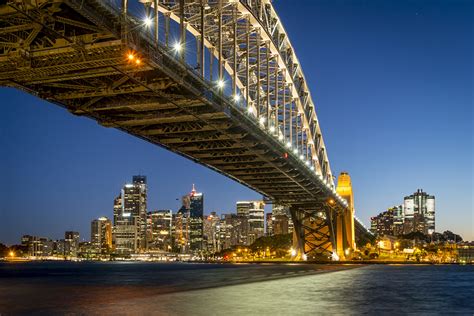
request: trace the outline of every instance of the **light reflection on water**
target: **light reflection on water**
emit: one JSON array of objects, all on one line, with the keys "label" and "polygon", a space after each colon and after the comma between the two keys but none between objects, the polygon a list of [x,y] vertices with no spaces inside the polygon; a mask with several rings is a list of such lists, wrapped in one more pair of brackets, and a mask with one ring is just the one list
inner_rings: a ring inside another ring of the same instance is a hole
[{"label": "light reflection on water", "polygon": [[[227,265],[171,264],[166,265],[146,264],[125,265],[109,264],[50,265],[40,264],[6,268],[0,264],[0,312],[30,312],[40,310],[44,312],[75,313],[122,314],[126,313],[182,315],[269,315],[360,314],[402,314],[411,313],[444,314],[458,313],[472,315],[474,311],[474,266],[444,266],[374,265],[328,273],[317,273],[335,269],[335,266],[298,265]],[[264,281],[270,278],[279,278],[274,280]],[[238,284],[229,286],[224,284]]]}]

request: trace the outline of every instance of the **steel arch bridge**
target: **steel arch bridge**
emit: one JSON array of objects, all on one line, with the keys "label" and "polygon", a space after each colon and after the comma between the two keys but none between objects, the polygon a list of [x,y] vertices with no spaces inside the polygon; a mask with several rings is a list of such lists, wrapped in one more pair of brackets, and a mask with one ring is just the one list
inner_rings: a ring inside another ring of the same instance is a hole
[{"label": "steel arch bridge", "polygon": [[300,65],[284,28],[269,0],[145,0],[137,1],[119,0],[0,0],[0,85],[18,88],[67,109],[74,114],[92,118],[102,125],[119,129],[202,164],[262,194],[271,202],[289,206],[295,226],[295,242],[300,258],[324,256],[345,258],[355,247],[352,192],[336,189],[314,104]]}]

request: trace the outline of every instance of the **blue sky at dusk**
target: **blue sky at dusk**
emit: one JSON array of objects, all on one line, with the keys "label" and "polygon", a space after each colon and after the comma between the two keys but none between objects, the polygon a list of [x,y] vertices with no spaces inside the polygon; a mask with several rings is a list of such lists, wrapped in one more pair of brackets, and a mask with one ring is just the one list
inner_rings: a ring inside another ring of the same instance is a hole
[{"label": "blue sky at dusk", "polygon": [[[474,240],[473,195],[473,47],[473,2],[468,0],[433,1],[325,0],[288,1],[274,0],[274,4],[299,58],[315,102],[333,173],[348,171],[351,175],[355,192],[356,214],[367,226],[370,217],[392,206],[401,204],[404,197],[421,188],[436,197],[436,231],[451,230],[470,240]],[[22,92],[7,88],[0,88],[0,101],[2,112],[0,119],[1,170],[0,193],[0,241],[8,244],[19,243],[22,234],[31,234],[63,239],[64,230],[78,230],[85,239],[90,239],[90,221],[100,216],[112,217],[113,198],[119,194],[120,188],[136,174],[147,174],[149,186],[149,209],[178,209],[180,201],[175,200],[191,190],[192,182],[205,196],[205,211],[234,212],[236,200],[257,199],[260,195],[225,177],[176,155],[119,131],[101,126],[89,119],[72,115],[63,109]]]}]

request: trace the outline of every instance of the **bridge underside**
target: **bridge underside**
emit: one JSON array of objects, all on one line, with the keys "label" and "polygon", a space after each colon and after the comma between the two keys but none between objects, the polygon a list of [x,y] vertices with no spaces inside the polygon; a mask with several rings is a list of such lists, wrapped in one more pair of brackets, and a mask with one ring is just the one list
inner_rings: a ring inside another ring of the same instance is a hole
[{"label": "bridge underside", "polygon": [[[287,153],[283,145],[259,128],[258,123],[212,87],[174,57],[166,47],[151,44],[143,38],[130,35],[126,42],[120,35],[120,18],[100,5],[100,1],[39,1],[34,5],[27,1],[0,2],[0,85],[17,88],[61,106],[76,115],[89,117],[104,126],[116,128],[195,161],[235,180],[262,194],[274,203],[289,205],[297,228],[299,248],[308,254],[331,256],[336,245],[334,220],[342,211],[341,206],[327,204],[332,192],[307,168],[303,168],[297,158]],[[141,64],[133,63],[126,57],[129,51],[140,52]]]}]

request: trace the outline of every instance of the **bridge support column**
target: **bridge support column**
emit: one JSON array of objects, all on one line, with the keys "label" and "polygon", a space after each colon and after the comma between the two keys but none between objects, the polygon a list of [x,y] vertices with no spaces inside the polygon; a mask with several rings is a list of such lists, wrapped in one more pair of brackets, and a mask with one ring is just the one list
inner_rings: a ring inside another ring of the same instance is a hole
[{"label": "bridge support column", "polygon": [[295,255],[294,259],[297,260],[303,259],[303,255],[305,255],[304,238],[304,231],[300,213],[299,213],[297,208],[293,206],[290,207],[290,212],[293,222],[294,227],[293,236],[293,248],[296,252],[296,257]]}]

